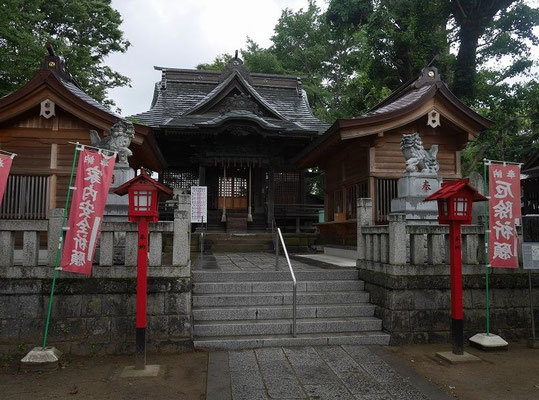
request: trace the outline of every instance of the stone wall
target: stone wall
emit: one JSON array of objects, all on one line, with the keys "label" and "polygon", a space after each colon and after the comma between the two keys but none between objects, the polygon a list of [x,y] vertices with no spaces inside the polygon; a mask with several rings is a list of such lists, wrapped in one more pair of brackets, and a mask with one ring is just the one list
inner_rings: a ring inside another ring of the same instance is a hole
[{"label": "stone wall", "polygon": [[[54,296],[48,344],[55,346],[63,352],[77,354],[107,354],[135,353],[135,308],[136,278],[130,278],[101,278],[75,279],[63,278],[58,280]],[[29,349],[41,344],[52,279],[0,279],[0,349],[0,353],[12,353]],[[191,278],[158,277],[150,277],[148,283],[148,351],[170,352],[177,351],[180,346],[191,346]]]},{"label": "stone wall", "polygon": [[[100,242],[91,277],[60,271],[57,278],[47,345],[55,345],[61,352],[77,354],[106,353],[110,354],[135,353],[135,308],[137,264],[137,224],[127,222],[104,222]],[[62,210],[56,209],[50,212],[49,221],[0,221],[0,325],[0,353],[22,352],[42,343],[61,223]],[[177,203],[173,221],[151,223],[149,230],[148,306],[147,351],[172,352],[183,346],[192,346],[191,288],[190,241],[190,198],[188,194],[174,193]],[[114,256],[117,236],[124,236],[122,264],[117,264]],[[172,246],[163,245],[164,235],[172,235]],[[40,244],[40,235],[46,231],[47,237],[46,247]],[[16,246],[16,235],[23,237],[22,249]]]},{"label": "stone wall", "polygon": [[[439,225],[421,226],[407,224],[403,214],[389,214],[389,226],[371,226],[372,199],[358,199],[358,239],[357,262],[360,279],[365,280],[365,288],[370,294],[372,303],[376,305],[376,315],[383,320],[383,329],[391,333],[391,344],[445,342],[450,340],[451,306],[448,241],[448,227]],[[493,269],[490,278],[490,331],[508,339],[526,338],[531,336],[531,319],[529,302],[528,273],[521,270]],[[477,333],[486,331],[484,245],[484,234],[482,225],[462,226],[463,241],[463,298],[465,339]],[[532,273],[532,282],[535,319],[539,319],[539,273]]]},{"label": "stone wall", "polygon": [[[391,333],[391,344],[446,342],[450,340],[451,307],[450,298],[450,279],[448,267],[440,266],[434,268],[389,266],[370,262],[358,261],[360,279],[365,280],[365,288],[370,294],[371,302],[377,306],[375,315],[383,320],[383,329]],[[500,270],[492,273],[490,277],[490,331],[507,339],[515,339],[528,338],[531,334],[531,318],[529,305],[528,272]],[[486,329],[485,305],[486,301],[484,268],[477,266],[465,266],[463,280],[464,332],[466,339]],[[533,273],[532,277],[535,318],[539,319],[539,274]]]}]

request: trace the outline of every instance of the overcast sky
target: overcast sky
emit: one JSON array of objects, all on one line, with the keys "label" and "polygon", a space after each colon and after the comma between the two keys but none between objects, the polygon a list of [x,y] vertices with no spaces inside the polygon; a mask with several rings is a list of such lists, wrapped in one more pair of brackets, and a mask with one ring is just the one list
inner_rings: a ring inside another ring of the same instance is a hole
[{"label": "overcast sky", "polygon": [[[124,21],[121,27],[126,37],[132,45],[126,53],[114,54],[105,61],[110,67],[131,78],[133,87],[117,88],[109,91],[109,95],[121,109],[123,117],[149,110],[153,93],[154,83],[160,79],[160,72],[154,70],[153,66],[163,66],[181,68],[193,68],[200,63],[211,62],[217,55],[225,53],[233,54],[235,50],[244,47],[247,35],[263,47],[269,46],[274,27],[284,8],[289,8],[295,11],[308,6],[308,0],[112,0],[112,6],[120,12]],[[325,0],[317,0],[322,9],[327,7]]]}]

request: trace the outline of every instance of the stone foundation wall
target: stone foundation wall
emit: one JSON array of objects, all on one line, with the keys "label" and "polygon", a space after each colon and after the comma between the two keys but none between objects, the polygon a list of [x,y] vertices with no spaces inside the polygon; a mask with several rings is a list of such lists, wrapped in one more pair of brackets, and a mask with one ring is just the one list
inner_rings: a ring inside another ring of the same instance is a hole
[{"label": "stone foundation wall", "polygon": [[[449,342],[450,338],[451,305],[449,268],[445,266],[399,266],[363,261],[358,261],[360,279],[365,280],[365,288],[370,294],[372,303],[376,305],[376,316],[383,320],[383,329],[391,333],[391,344]],[[512,340],[531,337],[531,320],[529,304],[528,272],[504,270],[494,270],[490,277],[490,331]],[[464,266],[463,286],[464,327],[465,339],[486,330],[485,301],[485,278],[483,266]],[[532,282],[535,320],[539,320],[539,273],[532,273]]]},{"label": "stone foundation wall", "polygon": [[[135,304],[136,278],[64,278],[57,281],[53,305],[48,344],[53,345],[63,352],[82,355],[93,354],[118,354],[135,352]],[[51,279],[16,279],[0,278],[0,353],[23,352],[41,344],[52,281]],[[152,352],[174,352],[185,346],[192,346],[191,329],[191,279],[182,277],[149,277],[148,282],[148,306],[147,351]]]}]

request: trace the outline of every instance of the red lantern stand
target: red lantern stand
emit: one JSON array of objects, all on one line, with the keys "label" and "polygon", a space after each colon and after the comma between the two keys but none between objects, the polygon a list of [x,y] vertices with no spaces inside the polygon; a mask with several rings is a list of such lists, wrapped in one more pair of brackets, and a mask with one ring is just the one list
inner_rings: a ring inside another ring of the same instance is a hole
[{"label": "red lantern stand", "polygon": [[159,216],[157,207],[159,193],[171,195],[172,191],[167,187],[154,180],[143,170],[138,176],[125,183],[114,190],[115,193],[121,196],[127,193],[129,197],[128,217],[129,221],[138,223],[137,269],[136,302],[136,351],[135,370],[144,369],[146,364],[146,342],[147,310],[147,279],[148,257],[148,222],[158,222]]},{"label": "red lantern stand", "polygon": [[462,279],[462,251],[461,224],[471,224],[472,218],[472,202],[488,200],[487,198],[480,194],[474,187],[470,186],[468,179],[462,179],[457,181],[442,182],[440,189],[426,198],[425,201],[430,201],[437,200],[439,213],[438,220],[440,224],[449,224],[450,246],[451,303],[451,327],[452,349],[453,354],[458,355],[464,355],[463,324]]}]

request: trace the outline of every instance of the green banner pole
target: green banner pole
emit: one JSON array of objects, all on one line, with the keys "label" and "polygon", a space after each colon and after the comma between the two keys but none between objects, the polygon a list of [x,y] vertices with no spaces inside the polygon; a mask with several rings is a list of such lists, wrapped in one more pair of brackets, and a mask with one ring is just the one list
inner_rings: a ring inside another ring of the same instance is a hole
[{"label": "green banner pole", "polygon": [[[489,291],[489,229],[488,223],[489,219],[489,215],[488,208],[489,201],[484,202],[484,207],[485,213],[484,220],[485,244],[484,242],[485,250],[485,279],[486,291],[485,289],[486,297],[486,335],[490,337],[490,314]],[[491,162],[484,158],[484,192],[486,196],[488,194],[487,173],[487,166]]]},{"label": "green banner pole", "polygon": [[79,148],[79,144],[78,141],[75,145],[75,149],[73,159],[71,172],[66,200],[63,215],[62,225],[59,240],[58,247],[56,251],[55,263],[54,268],[52,284],[49,299],[48,309],[42,345],[43,350],[46,347],[52,309],[53,299],[58,271],[61,258],[61,254],[65,232],[65,228],[71,196],[72,188]]}]

